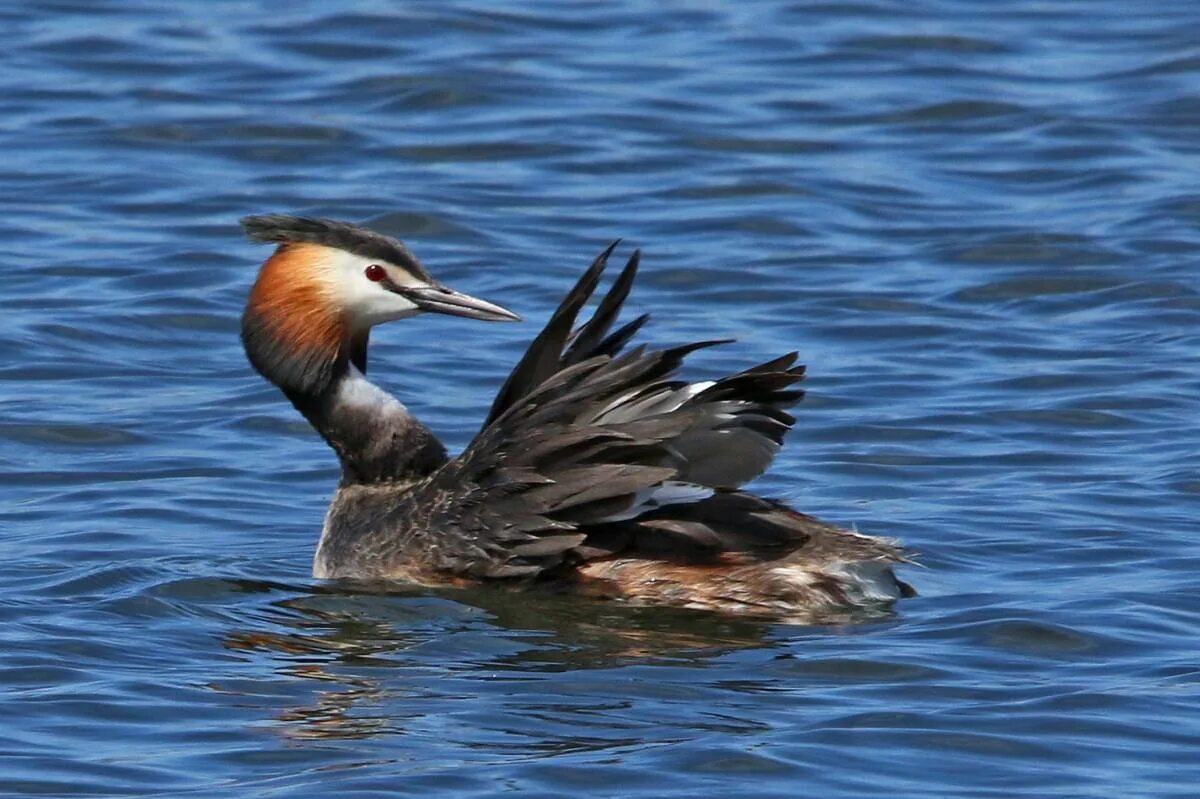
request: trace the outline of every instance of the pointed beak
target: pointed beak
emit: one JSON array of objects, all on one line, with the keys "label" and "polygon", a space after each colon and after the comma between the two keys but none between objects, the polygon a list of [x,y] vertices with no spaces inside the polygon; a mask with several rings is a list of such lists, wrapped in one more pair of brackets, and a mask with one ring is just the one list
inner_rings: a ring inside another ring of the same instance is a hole
[{"label": "pointed beak", "polygon": [[487,321],[520,321],[522,317],[500,306],[442,286],[413,287],[398,288],[398,292],[415,304],[423,311],[457,316]]}]

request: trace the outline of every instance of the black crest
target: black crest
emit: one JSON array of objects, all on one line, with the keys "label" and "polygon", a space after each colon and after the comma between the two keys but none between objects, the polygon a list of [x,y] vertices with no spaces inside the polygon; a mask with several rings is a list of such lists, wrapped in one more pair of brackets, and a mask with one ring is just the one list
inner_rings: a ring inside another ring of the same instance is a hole
[{"label": "black crest", "polygon": [[389,262],[405,269],[414,276],[431,283],[433,279],[407,247],[398,240],[352,224],[321,218],[312,218],[283,215],[255,215],[242,218],[240,222],[250,240],[263,243],[309,242],[350,252],[365,258]]}]

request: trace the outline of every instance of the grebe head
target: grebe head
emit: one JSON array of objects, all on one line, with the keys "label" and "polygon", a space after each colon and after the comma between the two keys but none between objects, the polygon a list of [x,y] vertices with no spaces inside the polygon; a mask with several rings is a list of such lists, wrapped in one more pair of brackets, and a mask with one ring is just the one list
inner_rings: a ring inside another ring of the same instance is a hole
[{"label": "grebe head", "polygon": [[428,312],[492,321],[515,321],[520,317],[499,306],[453,290],[438,283],[400,241],[347,223],[281,215],[248,216],[240,221],[251,240],[280,245],[261,268],[242,318],[242,338],[250,361],[258,371],[288,393],[319,394],[352,362],[365,372],[367,334],[371,326]]}]

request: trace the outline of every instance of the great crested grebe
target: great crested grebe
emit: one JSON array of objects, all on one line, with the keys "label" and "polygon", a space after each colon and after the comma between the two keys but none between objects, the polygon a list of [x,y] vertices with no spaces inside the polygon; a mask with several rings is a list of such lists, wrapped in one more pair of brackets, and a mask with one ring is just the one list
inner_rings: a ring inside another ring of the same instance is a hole
[{"label": "great crested grebe", "polygon": [[397,400],[365,378],[370,327],[429,311],[490,321],[519,320],[513,312],[440,285],[401,242],[346,222],[268,214],[241,220],[251,240],[279,244],[261,268],[242,317],[242,339],[251,365],[280,389],[338,454],[343,475],[326,517],[312,569],[316,578],[446,585],[488,580],[553,582],[591,595],[657,604],[806,619],[882,606],[914,593],[891,569],[906,558],[895,542],[856,534],[738,489],[768,467],[795,418],[784,411],[804,395],[793,386],[805,376],[794,352],[716,381],[687,383],[673,376],[688,353],[722,342],[706,341],[665,349],[625,346],[648,319],[643,315],[611,331],[634,280],[640,257],[636,250],[587,323],[572,332],[577,316],[595,289],[616,242],[601,254],[570,291],[500,389],[480,432],[461,455],[451,459],[438,439]]}]

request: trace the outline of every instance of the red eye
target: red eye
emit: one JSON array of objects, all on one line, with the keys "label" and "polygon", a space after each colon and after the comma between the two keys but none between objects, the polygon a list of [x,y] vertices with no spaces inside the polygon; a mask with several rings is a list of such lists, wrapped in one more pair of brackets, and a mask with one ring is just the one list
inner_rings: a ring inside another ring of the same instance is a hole
[{"label": "red eye", "polygon": [[364,271],[365,277],[372,282],[379,282],[384,280],[387,275],[386,271],[380,264],[370,264]]}]

